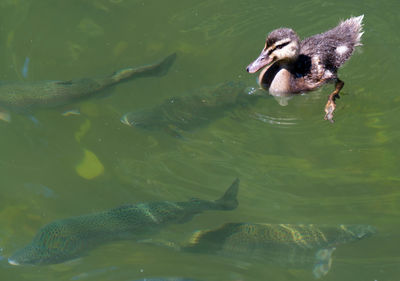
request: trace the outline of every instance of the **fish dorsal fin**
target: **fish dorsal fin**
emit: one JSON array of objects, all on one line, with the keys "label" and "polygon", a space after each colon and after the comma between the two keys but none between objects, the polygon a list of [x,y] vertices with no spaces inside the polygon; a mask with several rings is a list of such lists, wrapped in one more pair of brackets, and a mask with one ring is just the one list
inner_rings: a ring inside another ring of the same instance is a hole
[{"label": "fish dorsal fin", "polygon": [[198,230],[194,232],[190,238],[188,242],[189,246],[190,245],[198,244],[205,232],[206,233],[210,231],[208,230]]}]

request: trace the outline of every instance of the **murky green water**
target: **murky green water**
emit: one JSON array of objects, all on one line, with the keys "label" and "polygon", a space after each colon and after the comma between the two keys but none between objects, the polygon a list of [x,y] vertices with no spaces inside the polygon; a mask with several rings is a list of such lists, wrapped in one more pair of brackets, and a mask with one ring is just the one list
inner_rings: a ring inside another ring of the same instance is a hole
[{"label": "murky green water", "polygon": [[[398,93],[399,57],[397,52],[400,41],[398,29],[400,22],[399,1],[288,1],[231,1],[224,0],[190,1],[96,0],[46,1],[1,0],[0,5],[0,80],[62,80],[110,73],[120,68],[151,63],[173,52],[179,55],[168,74],[162,77],[138,79],[121,84],[107,91],[105,97],[91,99],[65,107],[34,111],[32,116],[13,113],[11,123],[0,122],[0,275],[2,280],[130,280],[156,276],[184,276],[204,280],[311,280],[311,270],[281,267],[258,260],[174,252],[166,248],[129,241],[120,241],[98,247],[79,260],[51,266],[10,266],[7,257],[30,241],[40,227],[53,220],[103,210],[128,203],[165,200],[182,201],[192,197],[216,199],[237,176],[241,181],[238,209],[228,212],[206,212],[187,223],[167,227],[155,237],[177,241],[187,238],[194,230],[214,228],[228,222],[344,224],[371,224],[379,230],[375,236],[358,242],[339,246],[333,255],[333,267],[324,280],[398,280],[400,273],[399,217],[400,213],[400,152],[398,148],[400,103]],[[256,87],[255,75],[248,74],[244,69],[260,52],[266,32],[281,26],[293,27],[302,38],[325,30],[336,25],[340,19],[365,13],[363,45],[338,73],[345,83],[333,125],[323,120],[323,110],[331,85],[309,94],[293,97],[285,108],[267,96],[248,106],[225,111],[214,119],[176,138],[162,131],[137,129],[126,126],[119,120],[124,113],[158,105],[169,98],[210,91],[215,85],[227,81],[243,82],[246,87]],[[61,115],[64,110],[79,109],[82,114],[66,117]]]}]

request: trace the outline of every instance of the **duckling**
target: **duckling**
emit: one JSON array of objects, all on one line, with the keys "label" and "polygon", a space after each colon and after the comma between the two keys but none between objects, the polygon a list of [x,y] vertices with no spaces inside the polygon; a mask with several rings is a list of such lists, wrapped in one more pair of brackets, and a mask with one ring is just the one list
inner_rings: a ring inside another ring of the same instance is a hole
[{"label": "duckling", "polygon": [[339,93],[344,86],[344,82],[338,78],[337,71],[351,56],[356,46],[361,45],[362,25],[363,15],[357,17],[353,17],[341,22],[334,28],[322,33],[307,38],[301,41],[296,33],[291,28],[279,28],[269,33],[266,39],[265,45],[258,58],[247,67],[248,73],[254,73],[264,67],[259,76],[258,81],[261,87],[267,90],[273,95],[280,95],[290,93],[299,93],[314,90],[328,82],[335,82],[335,90],[329,95],[327,103],[325,107],[325,115],[324,119],[333,123],[333,113],[336,107],[336,99],[340,98]]}]

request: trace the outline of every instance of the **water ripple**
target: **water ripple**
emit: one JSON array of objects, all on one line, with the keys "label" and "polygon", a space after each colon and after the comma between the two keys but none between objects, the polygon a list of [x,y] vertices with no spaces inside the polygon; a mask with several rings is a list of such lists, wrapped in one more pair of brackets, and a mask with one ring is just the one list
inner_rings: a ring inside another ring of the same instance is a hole
[{"label": "water ripple", "polygon": [[256,113],[253,114],[253,118],[260,121],[274,125],[290,126],[295,125],[297,124],[296,120],[299,120],[293,117],[286,118],[284,117],[278,117],[268,116],[268,115],[256,112]]}]

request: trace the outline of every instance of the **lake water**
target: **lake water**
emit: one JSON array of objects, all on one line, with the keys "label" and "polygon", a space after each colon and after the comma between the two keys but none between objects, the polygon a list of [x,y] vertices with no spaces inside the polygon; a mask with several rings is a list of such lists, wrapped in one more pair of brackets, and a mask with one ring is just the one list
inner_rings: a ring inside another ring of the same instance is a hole
[{"label": "lake water", "polygon": [[[43,109],[28,114],[12,113],[11,122],[0,122],[0,280],[132,280],[157,276],[185,276],[201,280],[311,280],[312,272],[301,268],[281,267],[253,259],[175,252],[168,248],[128,241],[118,241],[98,247],[80,259],[50,266],[13,266],[7,263],[7,257],[30,241],[41,226],[58,219],[105,210],[122,204],[152,201],[184,201],[192,197],[217,199],[236,177],[240,178],[239,208],[230,212],[210,211],[194,217],[190,222],[168,226],[154,237],[164,240],[183,241],[195,230],[216,228],[227,222],[328,224],[368,224],[377,227],[377,234],[365,240],[338,246],[333,255],[332,267],[325,280],[395,281],[400,279],[400,170],[399,129],[400,97],[398,93],[400,3],[393,0],[310,1],[178,0],[99,0],[41,1],[1,0],[0,5],[0,81],[66,80],[106,74],[120,68],[150,64],[176,51],[177,59],[166,76],[137,79],[115,86],[100,98],[94,98],[59,108]],[[345,83],[337,108],[334,125],[323,120],[325,100],[334,87],[328,85],[314,92],[294,97],[284,107],[267,94],[250,105],[225,111],[206,123],[174,137],[162,130],[144,130],[127,126],[119,121],[125,113],[153,107],[172,97],[187,97],[194,93],[208,93],[218,84],[229,81],[244,83],[246,90],[257,87],[256,76],[246,73],[245,68],[260,53],[267,32],[282,26],[292,27],[302,38],[327,30],[344,18],[365,14],[363,44],[338,73]],[[80,115],[62,116],[62,112],[77,109]]]}]

